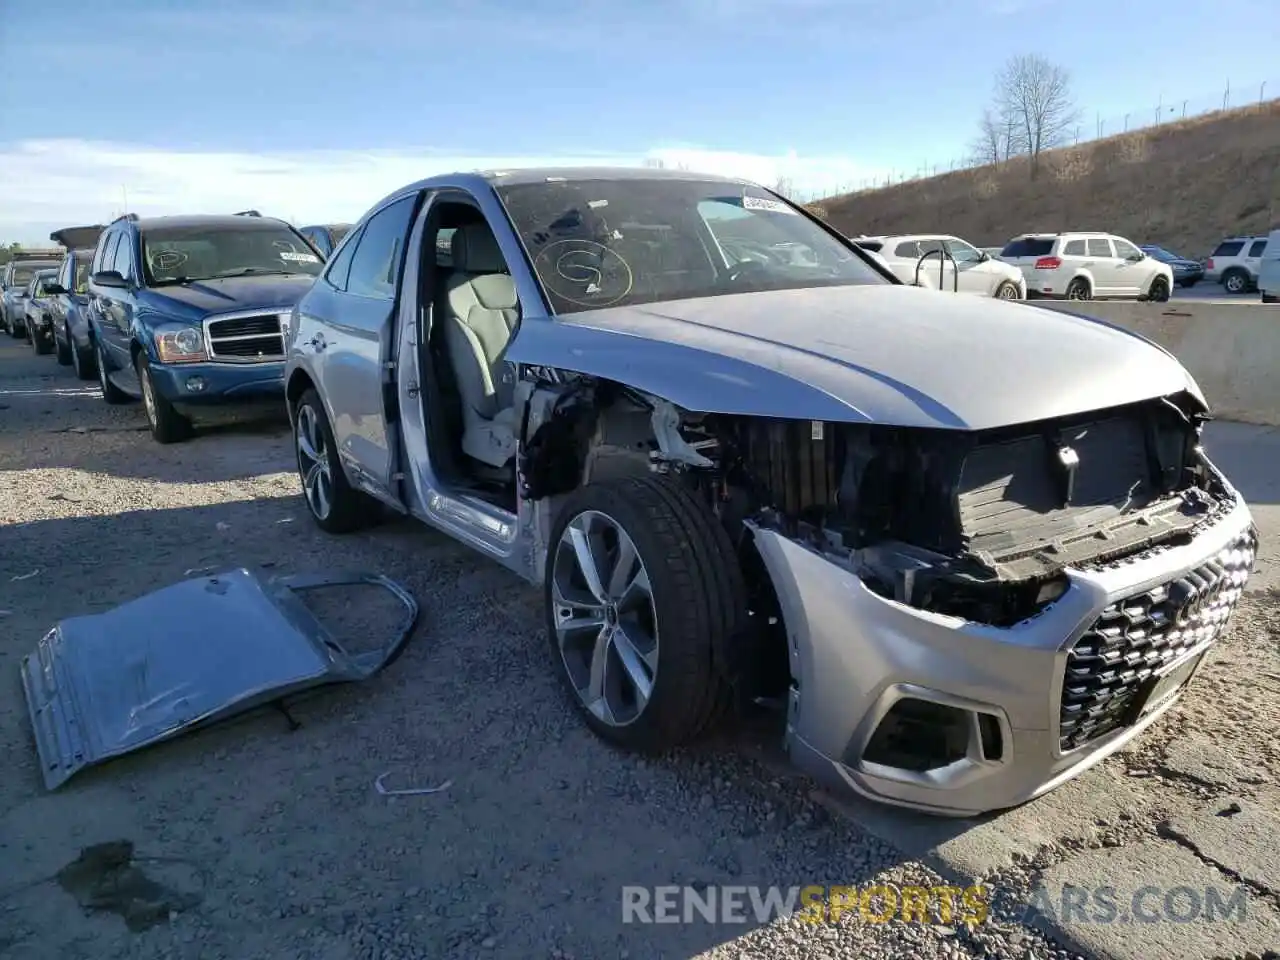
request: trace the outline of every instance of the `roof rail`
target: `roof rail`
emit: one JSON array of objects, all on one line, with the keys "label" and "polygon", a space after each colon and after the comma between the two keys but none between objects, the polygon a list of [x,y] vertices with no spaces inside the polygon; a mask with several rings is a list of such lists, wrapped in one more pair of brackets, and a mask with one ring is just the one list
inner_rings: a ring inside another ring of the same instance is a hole
[{"label": "roof rail", "polygon": [[254,209],[240,211],[233,215],[240,216],[260,217],[263,215],[258,211]]}]

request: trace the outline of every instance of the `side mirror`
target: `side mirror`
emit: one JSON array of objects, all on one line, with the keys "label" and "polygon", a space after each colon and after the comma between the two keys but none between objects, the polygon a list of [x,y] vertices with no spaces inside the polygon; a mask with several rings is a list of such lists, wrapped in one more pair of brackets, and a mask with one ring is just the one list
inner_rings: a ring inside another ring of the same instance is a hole
[{"label": "side mirror", "polygon": [[986,262],[991,260],[992,258],[987,252],[983,251],[979,251],[978,262]]},{"label": "side mirror", "polygon": [[99,286],[109,288],[122,289],[127,288],[128,284],[124,278],[118,271],[112,270],[108,270],[95,273],[92,278],[92,284]]},{"label": "side mirror", "polygon": [[56,282],[47,284],[43,287],[45,295],[53,296],[66,294],[68,291],[62,286]]},{"label": "side mirror", "polygon": [[1132,254],[1128,257],[1126,259],[1131,262],[1138,262],[1146,258],[1146,254],[1145,254],[1140,251],[1138,253]]}]

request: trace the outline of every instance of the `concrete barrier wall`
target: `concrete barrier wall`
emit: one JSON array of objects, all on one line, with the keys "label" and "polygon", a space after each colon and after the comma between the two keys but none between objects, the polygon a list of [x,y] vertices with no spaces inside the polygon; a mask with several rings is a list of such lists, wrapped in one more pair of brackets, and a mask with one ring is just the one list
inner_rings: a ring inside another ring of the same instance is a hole
[{"label": "concrete barrier wall", "polygon": [[1196,380],[1218,418],[1280,427],[1280,305],[1254,303],[1198,303],[1192,300],[1155,303],[1112,301],[1069,302],[1034,300],[1035,306],[1100,318],[1128,328],[1165,347],[1180,360]]}]

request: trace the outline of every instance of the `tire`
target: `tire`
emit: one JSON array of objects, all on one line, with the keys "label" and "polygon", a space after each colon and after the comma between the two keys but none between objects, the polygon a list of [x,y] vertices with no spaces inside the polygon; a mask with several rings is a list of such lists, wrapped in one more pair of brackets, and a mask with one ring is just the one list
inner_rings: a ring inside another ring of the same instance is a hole
[{"label": "tire", "polygon": [[109,405],[121,405],[129,402],[133,399],[117,387],[109,380],[103,347],[99,344],[96,349],[96,364],[99,384],[103,400]]},{"label": "tire", "polygon": [[[349,533],[372,525],[378,519],[378,505],[372,498],[351,486],[346,477],[339,459],[333,433],[322,402],[314,389],[307,389],[293,408],[292,421],[295,454],[305,502],[312,519],[324,531],[334,534]],[[319,491],[327,488],[327,497],[321,498]]]},{"label": "tire", "polygon": [[35,328],[29,328],[28,339],[37,355],[47,355],[54,352],[54,348],[52,343],[44,338],[33,329]]},{"label": "tire", "polygon": [[1170,298],[1170,286],[1168,281],[1163,277],[1158,277],[1154,278],[1148,290],[1147,299],[1153,302],[1167,302]]},{"label": "tire", "polygon": [[1007,280],[1000,283],[996,289],[993,298],[1007,300],[1016,300],[1020,299],[1017,285]]},{"label": "tire", "polygon": [[97,371],[96,356],[92,350],[83,352],[74,345],[74,341],[71,341],[71,359],[73,370],[79,380],[86,381],[95,379]]},{"label": "tire", "polygon": [[143,397],[144,406],[153,438],[159,443],[166,444],[181,442],[190,438],[194,431],[190,420],[178,412],[168,400],[154,389],[148,359],[145,352],[140,351],[134,359],[134,363]]},{"label": "tire", "polygon": [[72,358],[73,348],[69,329],[64,325],[63,330],[65,342],[59,342],[55,335],[56,357],[57,363],[62,366],[68,366],[72,365]]},{"label": "tire", "polygon": [[[748,614],[744,579],[729,538],[714,516],[688,491],[663,477],[609,479],[571,493],[552,528],[544,578],[544,600],[550,655],[571,702],[593,732],[603,740],[626,749],[654,753],[676,748],[711,732],[727,714],[732,692],[716,655],[739,636]],[[623,534],[631,543],[647,578],[648,590],[632,612],[606,597],[606,607],[593,608],[594,598],[582,592],[574,577],[582,578],[572,544],[573,531],[599,530],[606,545],[611,536],[621,546]],[[643,654],[635,659],[650,685],[648,696],[640,703],[614,642],[605,647],[602,696],[589,694],[592,654],[606,626],[625,623],[631,623],[631,635],[645,640],[627,648]],[[589,627],[561,633],[564,623],[590,613],[603,625],[594,635]],[[623,696],[623,686],[632,690],[632,697]]]},{"label": "tire", "polygon": [[1075,278],[1069,283],[1065,293],[1066,299],[1071,300],[1092,300],[1090,284],[1083,278]]},{"label": "tire", "polygon": [[1222,278],[1222,283],[1227,292],[1233,294],[1240,294],[1246,292],[1250,286],[1248,274],[1241,270],[1233,269],[1226,272]]}]

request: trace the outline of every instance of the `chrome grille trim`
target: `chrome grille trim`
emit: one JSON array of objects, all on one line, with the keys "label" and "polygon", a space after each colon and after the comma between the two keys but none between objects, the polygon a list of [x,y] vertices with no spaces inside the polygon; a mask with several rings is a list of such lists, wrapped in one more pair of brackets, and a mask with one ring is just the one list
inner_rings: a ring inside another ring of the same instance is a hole
[{"label": "chrome grille trim", "polygon": [[[247,310],[221,314],[205,318],[202,323],[206,352],[211,362],[234,364],[251,364],[284,361],[284,329],[287,322],[288,311]],[[219,334],[219,327],[234,332]],[[256,320],[261,323],[253,325],[246,322]],[[252,330],[253,326],[259,326],[260,330]]]}]

